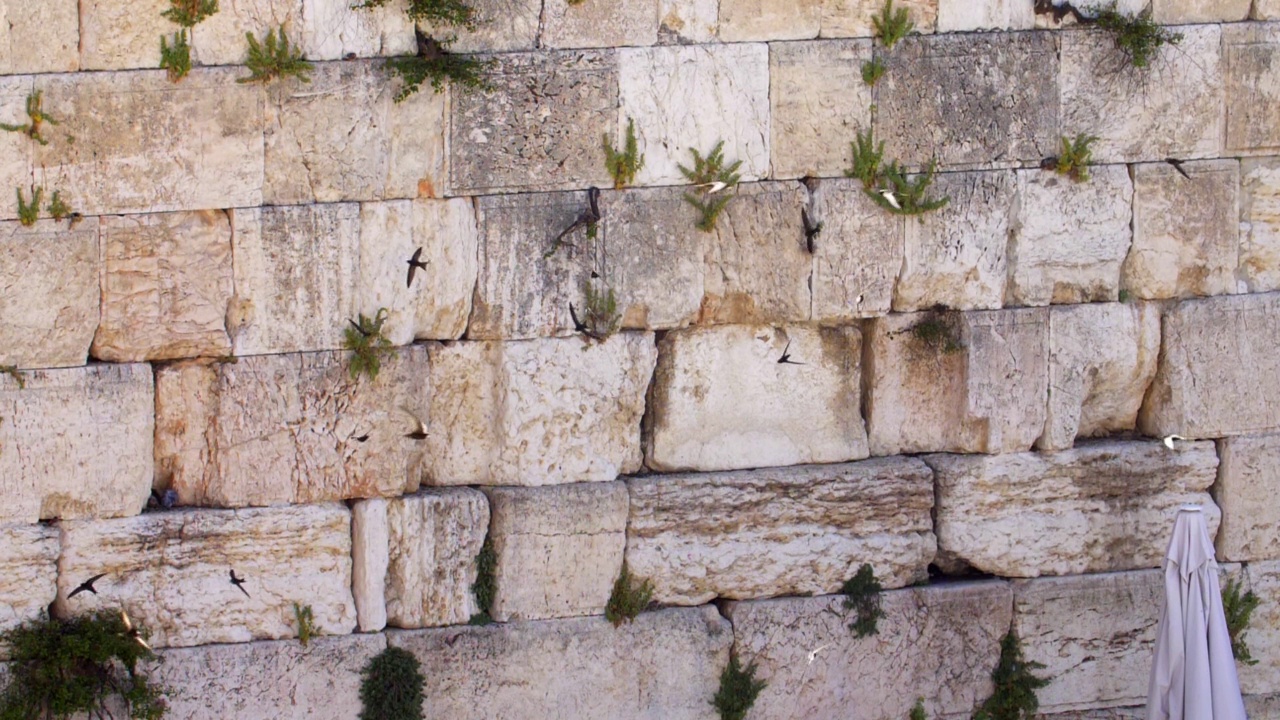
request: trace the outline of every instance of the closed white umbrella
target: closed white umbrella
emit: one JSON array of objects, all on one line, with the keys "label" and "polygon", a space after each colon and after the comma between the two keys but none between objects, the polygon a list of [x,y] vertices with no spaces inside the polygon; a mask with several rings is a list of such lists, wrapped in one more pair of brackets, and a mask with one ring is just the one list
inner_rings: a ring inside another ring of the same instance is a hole
[{"label": "closed white umbrella", "polygon": [[1223,608],[1214,551],[1204,516],[1199,506],[1183,506],[1178,513],[1164,564],[1165,576],[1165,603],[1158,627],[1147,708],[1149,720],[1246,720],[1245,713]]}]

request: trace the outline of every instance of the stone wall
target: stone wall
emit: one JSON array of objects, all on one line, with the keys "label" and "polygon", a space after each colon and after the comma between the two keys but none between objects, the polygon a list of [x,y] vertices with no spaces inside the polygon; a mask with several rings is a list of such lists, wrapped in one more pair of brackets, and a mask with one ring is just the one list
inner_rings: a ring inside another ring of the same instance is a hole
[{"label": "stone wall", "polygon": [[[1248,637],[1257,662],[1240,673],[1255,719],[1280,712],[1280,174],[1280,2],[1151,0],[1152,17],[1183,35],[1142,71],[1128,67],[1107,34],[1034,13],[1032,0],[904,0],[918,31],[890,51],[871,40],[875,0],[478,0],[482,24],[453,45],[494,59],[487,91],[424,91],[399,104],[382,60],[416,47],[404,0],[359,12],[346,0],[230,0],[192,32],[194,70],[176,85],[158,67],[165,0],[0,0],[0,122],[23,124],[29,93],[43,93],[46,146],[17,131],[0,136],[0,270],[0,400],[0,630],[41,616],[122,607],[150,629],[175,718],[355,718],[360,667],[384,647],[405,647],[423,662],[428,718],[715,718],[710,700],[732,651],[769,682],[748,718],[903,718],[918,697],[931,717],[964,718],[989,694],[1001,636],[1013,628],[1052,682],[1039,693],[1043,714],[1127,718],[1143,701],[1161,595],[1160,563],[1177,506],[1203,504],[1223,563],[1263,599]],[[868,129],[911,171],[936,158],[943,209],[914,218],[888,213],[844,175],[855,133]],[[744,176],[714,231],[700,233],[678,166],[719,142]],[[244,34],[283,24],[315,65],[311,80],[244,85]],[[392,348],[375,380],[351,377],[342,341],[349,320],[383,309]],[[838,590],[866,562],[886,586],[879,634],[857,639]],[[664,606],[615,629],[602,616],[624,561]],[[576,332],[569,306],[584,307],[584,282],[615,291],[621,332],[599,342]],[[645,160],[633,187],[612,190],[600,137],[618,140],[633,119]],[[1078,184],[1039,166],[1079,132],[1097,136],[1090,182]],[[22,226],[12,188],[58,190],[77,216]],[[494,624],[475,627],[477,557],[487,540],[495,555]],[[549,255],[552,239],[580,215],[597,185],[602,219]],[[320,637],[300,645],[293,605],[311,605]],[[861,65],[876,57],[888,72],[873,88],[862,82]],[[405,286],[407,261],[419,247],[428,264]],[[100,572],[95,594],[69,592]]]}]

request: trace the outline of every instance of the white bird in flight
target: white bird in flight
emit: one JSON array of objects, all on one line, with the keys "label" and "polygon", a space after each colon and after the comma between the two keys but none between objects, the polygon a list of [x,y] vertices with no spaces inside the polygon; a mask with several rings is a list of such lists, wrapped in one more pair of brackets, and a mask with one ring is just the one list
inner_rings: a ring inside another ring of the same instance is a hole
[{"label": "white bird in flight", "polygon": [[699,185],[696,187],[706,188],[705,192],[708,194],[713,194],[721,191],[728,187],[726,183],[718,181]]},{"label": "white bird in flight", "polygon": [[808,664],[812,664],[816,658],[817,654],[822,651],[830,647],[830,644],[825,644],[815,649],[808,653],[807,658]]},{"label": "white bird in flight", "polygon": [[1175,450],[1175,441],[1185,440],[1186,439],[1176,434],[1172,434],[1164,438],[1163,442],[1166,447],[1171,450]]},{"label": "white bird in flight", "polygon": [[901,206],[895,196],[893,192],[887,189],[882,189],[878,191],[884,199],[895,209],[901,210]]}]

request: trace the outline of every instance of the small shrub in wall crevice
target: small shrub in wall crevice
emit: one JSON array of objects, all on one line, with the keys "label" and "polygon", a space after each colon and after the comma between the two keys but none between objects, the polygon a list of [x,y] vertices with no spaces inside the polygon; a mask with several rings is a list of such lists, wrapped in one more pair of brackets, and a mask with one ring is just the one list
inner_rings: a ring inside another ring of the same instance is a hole
[{"label": "small shrub in wall crevice", "polygon": [[358,720],[423,720],[423,686],[425,679],[421,672],[419,660],[411,653],[399,647],[389,647],[370,660],[361,672],[360,698],[362,707]]}]

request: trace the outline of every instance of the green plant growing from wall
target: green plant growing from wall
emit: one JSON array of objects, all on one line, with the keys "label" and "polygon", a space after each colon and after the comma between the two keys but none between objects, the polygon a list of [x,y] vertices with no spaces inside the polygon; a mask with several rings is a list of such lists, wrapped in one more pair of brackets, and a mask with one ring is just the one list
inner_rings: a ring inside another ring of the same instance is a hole
[{"label": "green plant growing from wall", "polygon": [[40,204],[44,191],[42,187],[32,185],[31,191],[32,198],[29,204],[25,201],[22,188],[18,187],[16,190],[18,205],[18,216],[20,223],[24,226],[31,226],[35,224],[39,216]]},{"label": "green plant growing from wall", "polygon": [[1153,21],[1149,9],[1133,16],[1124,15],[1117,10],[1115,2],[1097,9],[1093,23],[1112,34],[1116,46],[1135,68],[1144,68],[1148,66],[1161,46],[1168,44],[1173,45],[1180,43],[1184,36],[1180,33],[1169,31]]},{"label": "green plant growing from wall", "polygon": [[349,326],[344,329],[343,348],[353,353],[349,363],[349,371],[353,380],[364,374],[373,382],[380,371],[382,356],[390,352],[391,342],[383,334],[383,328],[387,315],[386,308],[380,308],[372,319],[359,313],[357,321],[348,321]]},{"label": "green plant growing from wall", "polygon": [[[474,29],[477,24],[476,12],[473,8],[460,0],[410,0],[405,10],[408,17],[415,22],[435,23],[450,26]],[[371,9],[385,6],[389,0],[366,0],[353,7],[356,9]]]},{"label": "green plant growing from wall", "polygon": [[997,666],[992,673],[994,688],[992,694],[973,715],[974,720],[1033,720],[1039,705],[1036,690],[1045,687],[1051,680],[1036,676],[1032,671],[1045,668],[1044,664],[1024,659],[1018,637],[1012,629],[1002,638],[1000,656]]},{"label": "green plant growing from wall", "polygon": [[[597,289],[591,279],[583,282],[583,290],[585,297],[583,324],[586,328],[585,335],[596,340],[604,340],[617,331],[621,318],[617,308],[617,300],[612,288]],[[588,237],[592,237],[592,227],[588,226]]]},{"label": "green plant growing from wall", "polygon": [[852,167],[844,171],[845,177],[856,178],[862,182],[864,190],[871,191],[877,187],[881,180],[881,168],[884,152],[884,141],[876,142],[873,137],[871,129],[864,133],[859,131],[854,142],[850,143],[852,151]]},{"label": "green plant growing from wall", "polygon": [[160,14],[183,28],[190,28],[219,11],[218,0],[170,0],[171,7]]},{"label": "green plant growing from wall", "polygon": [[249,46],[245,63],[251,74],[247,77],[237,79],[239,83],[261,82],[265,83],[278,78],[295,77],[302,82],[306,83],[310,82],[309,72],[314,68],[302,55],[300,48],[291,47],[283,26],[275,30],[269,29],[260,43],[250,32],[245,34]]},{"label": "green plant growing from wall", "polygon": [[625,622],[629,622],[650,606],[653,594],[653,586],[649,578],[638,581],[630,573],[627,565],[624,561],[619,575],[615,582],[605,610],[605,618],[616,627]]},{"label": "green plant growing from wall", "polygon": [[72,210],[61,197],[60,191],[55,190],[52,195],[46,209],[50,216],[56,221],[60,221],[69,217],[73,214]]},{"label": "green plant growing from wall", "polygon": [[1231,579],[1222,588],[1222,602],[1233,653],[1236,660],[1247,665],[1255,665],[1258,661],[1252,658],[1245,637],[1250,619],[1260,600],[1251,590],[1241,594],[1242,583],[1235,579]]},{"label": "green plant growing from wall", "polygon": [[732,196],[726,191],[735,187],[741,178],[737,171],[743,162],[739,160],[726,166],[723,154],[724,141],[720,139],[707,156],[703,156],[694,148],[689,149],[694,159],[694,165],[692,169],[678,163],[679,171],[698,189],[702,191],[698,194],[685,192],[684,199],[700,212],[700,218],[695,226],[704,233],[714,231],[719,215],[728,204]]},{"label": "green plant growing from wall", "polygon": [[1100,138],[1094,136],[1081,133],[1071,140],[1064,135],[1061,139],[1061,154],[1056,158],[1052,158],[1052,168],[1059,174],[1065,175],[1075,182],[1086,182],[1090,178],[1088,167],[1091,163],[1091,145]]},{"label": "green plant growing from wall", "polygon": [[25,109],[29,119],[27,123],[19,125],[0,123],[0,129],[12,132],[21,132],[42,145],[48,145],[48,141],[42,136],[41,129],[44,123],[55,126],[59,124],[55,119],[43,111],[43,98],[41,90],[34,90],[27,96]]},{"label": "green plant growing from wall", "polygon": [[731,652],[729,662],[722,672],[718,690],[711,703],[719,713],[721,720],[742,720],[753,705],[759,694],[768,685],[764,680],[755,680],[756,666],[753,662],[744,669],[735,653]]},{"label": "green plant growing from wall", "polygon": [[362,707],[358,720],[422,720],[423,686],[425,681],[419,661],[413,654],[399,647],[389,647],[370,660],[361,671],[361,683],[359,695]]},{"label": "green plant growing from wall", "polygon": [[16,365],[0,365],[0,373],[6,374],[12,377],[18,385],[19,389],[25,389],[25,379],[22,373]]},{"label": "green plant growing from wall", "polygon": [[887,49],[891,49],[914,29],[914,23],[910,19],[908,10],[904,8],[894,9],[892,0],[886,0],[879,16],[873,16],[872,20],[874,37]]},{"label": "green plant growing from wall", "polygon": [[887,70],[887,65],[878,57],[874,56],[871,60],[864,62],[861,66],[861,74],[863,82],[869,86],[874,86],[880,80]]},{"label": "green plant growing from wall", "polygon": [[444,52],[435,57],[408,56],[389,58],[385,66],[402,81],[394,99],[398,104],[416,93],[424,82],[429,80],[434,92],[442,92],[447,82],[479,90],[488,88],[486,73],[492,63]]},{"label": "green plant growing from wall", "polygon": [[139,661],[155,657],[145,644],[146,630],[131,627],[122,614],[106,611],[69,619],[36,619],[5,633],[4,640],[12,646],[9,684],[0,695],[0,720],[61,720],[80,714],[107,718],[106,703],[115,697],[123,702],[132,718],[139,720],[159,720],[166,710],[162,687],[151,682],[138,668]]},{"label": "green plant growing from wall", "polygon": [[878,633],[878,620],[884,616],[881,606],[881,594],[883,587],[876,578],[871,564],[863,564],[851,579],[846,580],[841,589],[841,593],[845,595],[844,606],[846,610],[854,610],[855,618],[849,627],[859,639]]},{"label": "green plant growing from wall", "polygon": [[931,161],[922,171],[909,178],[896,161],[892,161],[881,169],[882,179],[889,187],[876,190],[864,190],[873,201],[884,209],[894,214],[907,215],[918,215],[939,209],[949,203],[949,197],[933,198],[927,197],[936,172],[936,161]]},{"label": "green plant growing from wall", "polygon": [[317,629],[314,623],[313,609],[311,605],[300,606],[298,602],[293,602],[293,608],[300,641],[303,647],[307,647],[313,636],[317,634]]},{"label": "green plant growing from wall", "polygon": [[620,189],[633,183],[637,174],[644,164],[644,155],[638,151],[638,142],[635,131],[634,120],[629,117],[623,149],[619,151],[614,148],[606,133],[603,137],[603,146],[606,168],[613,179],[615,189]]},{"label": "green plant growing from wall", "polygon": [[910,327],[909,331],[914,341],[931,353],[946,355],[957,353],[964,349],[954,317],[934,310]]},{"label": "green plant growing from wall", "polygon": [[185,78],[191,69],[191,62],[190,47],[186,29],[174,33],[172,46],[163,35],[160,40],[161,58],[160,67],[166,70],[170,81],[176,83]]},{"label": "green plant growing from wall", "polygon": [[479,609],[477,613],[473,614],[469,621],[470,625],[486,625],[492,623],[492,608],[496,595],[496,580],[497,556],[490,537],[486,538],[476,559],[477,576],[471,588]]},{"label": "green plant growing from wall", "polygon": [[909,720],[927,720],[927,714],[924,707],[923,698],[918,698],[916,702],[913,706],[909,714]]}]

